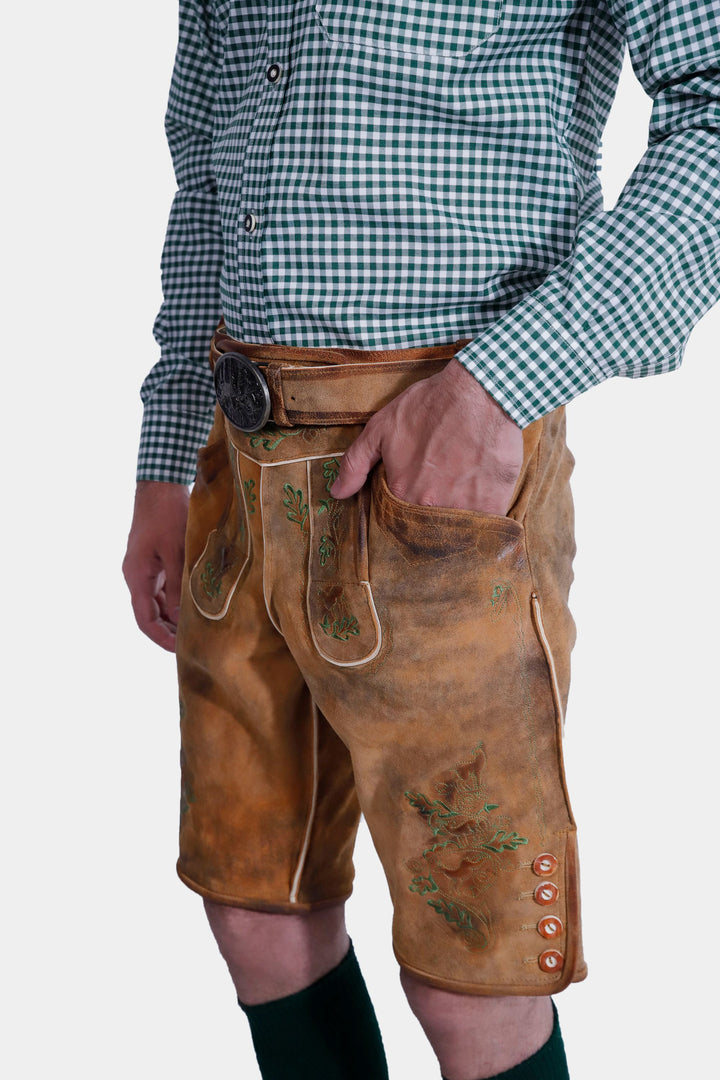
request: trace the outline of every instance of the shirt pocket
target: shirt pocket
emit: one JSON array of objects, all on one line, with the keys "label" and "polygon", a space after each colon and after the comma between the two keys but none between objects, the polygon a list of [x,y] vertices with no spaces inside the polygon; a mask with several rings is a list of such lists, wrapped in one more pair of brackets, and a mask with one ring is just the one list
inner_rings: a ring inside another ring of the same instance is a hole
[{"label": "shirt pocket", "polygon": [[315,12],[328,38],[333,42],[359,46],[382,52],[414,54],[418,56],[460,58],[467,55],[479,46],[499,28],[505,0],[424,0],[402,3],[397,0],[316,0]]}]

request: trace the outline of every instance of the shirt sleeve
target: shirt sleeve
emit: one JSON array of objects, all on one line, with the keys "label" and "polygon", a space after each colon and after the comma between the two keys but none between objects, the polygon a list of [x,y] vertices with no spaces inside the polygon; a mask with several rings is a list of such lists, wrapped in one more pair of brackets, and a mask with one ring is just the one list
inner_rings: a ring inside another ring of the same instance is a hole
[{"label": "shirt sleeve", "polygon": [[624,34],[635,73],[653,102],[647,148],[612,210],[589,215],[579,224],[572,252],[547,275],[542,284],[456,355],[514,420],[522,427],[613,375],[639,377],[677,369],[692,327],[720,296],[720,19],[716,0],[609,0],[612,16]]},{"label": "shirt sleeve", "polygon": [[195,475],[197,449],[205,442],[211,425],[215,400],[208,358],[211,336],[221,316],[220,281],[223,254],[216,185],[211,162],[212,117],[220,43],[210,4],[204,0],[180,0],[179,38],[170,90],[165,126],[178,187],[171,210],[161,263],[164,302],[155,322],[154,335],[162,354],[140,388],[144,409],[137,470],[138,479],[191,483]]}]

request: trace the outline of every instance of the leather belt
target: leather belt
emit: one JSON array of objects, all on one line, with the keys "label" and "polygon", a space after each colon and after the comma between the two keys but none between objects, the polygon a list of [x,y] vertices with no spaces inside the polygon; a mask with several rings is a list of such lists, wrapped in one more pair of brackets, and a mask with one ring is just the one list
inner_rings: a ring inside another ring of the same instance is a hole
[{"label": "leather belt", "polygon": [[213,339],[210,356],[219,404],[231,423],[246,432],[260,430],[270,418],[278,427],[347,425],[366,423],[372,415],[410,385],[439,371],[470,339],[442,345],[383,351],[334,348],[312,348],[240,342],[229,337],[221,324]]}]

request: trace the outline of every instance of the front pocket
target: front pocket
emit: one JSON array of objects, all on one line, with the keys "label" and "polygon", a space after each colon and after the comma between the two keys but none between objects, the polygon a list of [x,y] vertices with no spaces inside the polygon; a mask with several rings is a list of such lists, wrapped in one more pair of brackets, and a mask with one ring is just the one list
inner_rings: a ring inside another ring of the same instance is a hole
[{"label": "front pocket", "polygon": [[470,553],[479,549],[485,554],[492,549],[497,559],[503,559],[515,548],[521,549],[524,539],[524,527],[512,518],[466,509],[420,505],[406,502],[393,494],[388,485],[383,465],[379,464],[373,476],[372,496],[374,516],[381,529],[395,540],[406,556],[412,559],[443,559]]},{"label": "front pocket", "polygon": [[370,48],[377,51],[457,58],[465,56],[478,47],[498,29],[503,11],[503,0],[480,0],[476,3],[465,0],[423,0],[413,3],[390,0],[317,0],[314,10],[330,41]]},{"label": "front pocket", "polygon": [[189,592],[196,607],[207,619],[220,620],[226,615],[232,598],[249,565],[251,545],[243,485],[239,482],[237,470],[231,468],[225,443],[217,443],[200,453],[198,460],[198,477],[193,495],[202,508],[199,514],[204,524],[205,544],[189,570]]}]

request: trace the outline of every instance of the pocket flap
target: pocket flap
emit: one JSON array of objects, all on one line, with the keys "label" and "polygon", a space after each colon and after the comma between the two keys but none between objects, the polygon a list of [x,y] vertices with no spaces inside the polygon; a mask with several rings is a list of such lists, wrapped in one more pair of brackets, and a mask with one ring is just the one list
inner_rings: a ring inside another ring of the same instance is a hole
[{"label": "pocket flap", "polygon": [[[231,476],[213,478],[215,484],[220,484],[224,479],[226,486],[225,507],[218,507],[219,518],[215,518],[216,526],[210,531],[203,549],[189,572],[189,588],[193,601],[200,612],[209,619],[221,619],[226,613],[233,595],[249,564],[250,558],[250,540],[244,496],[235,473]],[[229,463],[226,467],[230,472]]]}]

